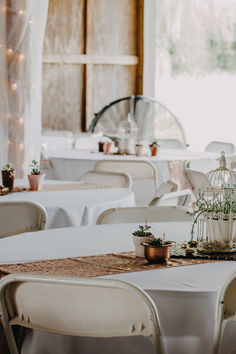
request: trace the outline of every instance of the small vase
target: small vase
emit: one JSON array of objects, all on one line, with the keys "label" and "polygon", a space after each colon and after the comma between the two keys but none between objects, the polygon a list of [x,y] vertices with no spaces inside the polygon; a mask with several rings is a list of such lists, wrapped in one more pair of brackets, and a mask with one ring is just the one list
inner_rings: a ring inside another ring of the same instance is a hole
[{"label": "small vase", "polygon": [[133,241],[134,241],[136,257],[145,257],[145,256],[144,245],[143,247],[142,243],[146,243],[150,241],[151,236],[143,237],[133,235]]},{"label": "small vase", "polygon": [[135,152],[136,156],[142,156],[143,148],[143,146],[141,145],[136,145],[135,148]]},{"label": "small vase", "polygon": [[34,175],[30,174],[32,175],[28,175],[28,178],[30,186],[30,190],[38,190],[40,189],[44,179],[45,175],[45,174]]},{"label": "small vase", "polygon": [[8,190],[12,190],[14,186],[14,182],[15,172],[14,170],[8,171],[2,170],[2,184],[6,187],[10,189]]}]

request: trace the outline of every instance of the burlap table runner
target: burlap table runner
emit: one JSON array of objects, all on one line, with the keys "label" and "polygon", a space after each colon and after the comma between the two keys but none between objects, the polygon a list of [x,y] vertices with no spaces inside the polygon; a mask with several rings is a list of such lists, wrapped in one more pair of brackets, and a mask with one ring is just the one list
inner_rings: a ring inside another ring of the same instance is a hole
[{"label": "burlap table runner", "polygon": [[[104,185],[100,185],[91,183],[87,183],[85,182],[80,184],[81,183],[75,184],[77,183],[65,184],[44,184],[38,192],[53,191],[70,191],[77,190],[102,189],[117,188],[112,186]],[[29,186],[25,186],[19,187],[16,186],[13,190],[8,193],[23,192],[33,192],[33,191],[29,189]]]},{"label": "burlap table runner", "polygon": [[[131,272],[143,271],[166,268],[199,264],[213,262],[216,260],[194,259],[172,259],[164,264],[149,264],[145,258],[136,258],[134,252],[124,252],[117,254],[109,254],[81,257],[70,258],[32,262],[14,264],[0,265],[0,278],[8,274],[15,273],[36,273],[52,275],[72,276],[81,277],[90,277],[101,276]],[[0,322],[0,354],[10,354],[8,348],[3,329]],[[14,331],[18,346],[20,349],[22,344],[26,330],[21,327],[15,326]]]}]

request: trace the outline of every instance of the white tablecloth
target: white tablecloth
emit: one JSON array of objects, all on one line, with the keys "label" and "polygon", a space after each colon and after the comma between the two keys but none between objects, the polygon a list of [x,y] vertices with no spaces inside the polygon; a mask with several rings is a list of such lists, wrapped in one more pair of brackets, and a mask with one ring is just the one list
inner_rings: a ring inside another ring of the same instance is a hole
[{"label": "white tablecloth", "polygon": [[46,227],[49,228],[55,228],[95,224],[98,215],[107,209],[116,207],[133,206],[135,205],[134,193],[129,189],[115,188],[110,188],[108,189],[96,189],[56,191],[37,191],[12,193],[5,196],[0,196],[0,201],[30,201],[37,202],[43,205],[47,211],[48,219]]},{"label": "white tablecloth", "polygon": [[46,159],[50,159],[52,163],[52,169],[45,170],[47,178],[53,178],[61,180],[76,180],[85,172],[89,170],[93,170],[97,162],[102,159],[133,160],[139,160],[141,159],[153,162],[156,166],[158,175],[158,182],[159,186],[163,182],[168,180],[170,177],[168,161],[174,161],[178,160],[185,161],[185,160],[194,161],[199,166],[199,160],[205,160],[201,162],[202,172],[207,172],[214,169],[218,166],[217,158],[219,157],[219,153],[205,152],[197,152],[186,150],[160,149],[158,156],[150,157],[152,156],[144,156],[140,157],[132,156],[107,155],[102,153],[94,153],[75,150],[69,150],[45,151],[44,155]]},{"label": "white tablecloth", "polygon": [[[215,304],[217,292],[226,275],[236,268],[236,262],[223,262],[138,272],[109,276],[115,278],[130,281],[140,286],[150,294],[157,306],[160,315],[160,319],[164,337],[164,342],[167,354],[211,354],[213,333]],[[134,250],[131,233],[138,226],[135,224],[121,224],[117,225],[86,226],[75,228],[67,228],[55,230],[48,230],[14,236],[0,240],[0,263],[10,263],[46,259],[79,256]],[[152,353],[149,342],[140,338],[135,338],[122,340],[118,339],[88,339],[45,334],[34,331],[32,335],[27,337],[23,349],[23,354],[45,353],[69,354],[73,353],[90,354],[100,353],[104,354],[113,353],[135,354]],[[190,223],[178,223],[170,222],[152,224],[154,232],[158,234],[166,233],[168,239],[175,240],[189,239]],[[233,353],[234,335],[229,331],[235,326],[231,324],[227,327],[224,342],[223,354]],[[40,348],[37,352],[36,347]]]}]

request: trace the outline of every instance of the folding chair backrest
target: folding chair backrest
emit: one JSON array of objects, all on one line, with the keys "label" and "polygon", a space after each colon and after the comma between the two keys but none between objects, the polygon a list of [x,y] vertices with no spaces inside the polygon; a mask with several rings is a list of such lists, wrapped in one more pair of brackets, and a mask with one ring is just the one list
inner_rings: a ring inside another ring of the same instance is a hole
[{"label": "folding chair backrest", "polygon": [[47,216],[45,208],[41,205],[37,203],[33,202],[24,201],[20,202],[11,201],[7,202],[3,201],[4,202],[0,202],[0,238],[26,232],[30,232],[35,231],[42,230],[46,227]]},{"label": "folding chair backrest", "polygon": [[115,208],[112,208],[105,211],[99,215],[96,224],[103,224],[128,223],[143,222],[147,216],[149,222],[177,221],[193,221],[193,217],[186,212],[190,211],[188,208],[176,206],[146,206],[148,207],[142,206],[144,207]]},{"label": "folding chair backrest", "polygon": [[105,171],[98,171],[93,170],[85,172],[82,176],[81,176],[79,180],[84,182],[97,184],[99,185],[116,187],[125,188],[131,188],[132,184],[132,180],[130,176],[126,173],[111,172]]},{"label": "folding chair backrest", "polygon": [[177,139],[158,139],[159,144],[160,142],[160,147],[164,149],[176,149],[181,150],[186,149],[186,145],[181,141]]},{"label": "folding chair backrest", "polygon": [[152,200],[149,204],[151,207],[151,205],[162,206],[166,205],[178,206],[184,206],[188,207],[189,204],[192,196],[193,200],[194,198],[193,193],[188,189],[184,189],[186,190],[175,191],[177,192],[166,193],[161,196],[162,197],[157,198],[157,197]]},{"label": "folding chair backrest", "polygon": [[11,326],[16,325],[52,333],[78,336],[99,337],[141,336],[151,337],[156,349],[156,353],[162,353],[162,345],[160,337],[160,325],[157,310],[151,298],[141,289],[129,283],[117,280],[107,279],[89,279],[47,276],[30,274],[13,274],[2,279],[0,283],[0,295],[1,307],[3,312],[2,321],[8,341],[10,346],[14,348],[14,338],[11,331]]},{"label": "folding chair backrest", "polygon": [[133,184],[131,189],[135,192],[136,204],[148,204],[148,203],[155,193],[157,189],[157,173],[156,168],[154,164],[148,161],[139,160],[101,160],[96,164],[95,169],[101,171],[122,172],[127,173],[131,176]]},{"label": "folding chair backrest", "polygon": [[43,130],[42,136],[61,137],[72,138],[73,138],[73,133],[71,131],[63,130],[45,130],[44,132]]},{"label": "folding chair backrest", "polygon": [[199,171],[198,171],[187,169],[186,168],[184,172],[190,184],[195,195],[197,196],[199,192],[199,189],[204,189],[211,188],[212,186],[209,180],[205,174]]},{"label": "folding chair backrest", "polygon": [[220,152],[223,151],[227,154],[233,154],[235,151],[235,147],[233,143],[222,142],[216,141],[212,141],[205,147],[205,151],[214,152],[222,153]]},{"label": "folding chair backrest", "polygon": [[220,354],[220,345],[222,340],[222,336],[223,322],[224,320],[229,322],[236,321],[235,312],[236,314],[236,272],[235,270],[229,274],[225,280],[221,288],[218,293],[216,304],[215,319],[214,342],[213,354]]}]

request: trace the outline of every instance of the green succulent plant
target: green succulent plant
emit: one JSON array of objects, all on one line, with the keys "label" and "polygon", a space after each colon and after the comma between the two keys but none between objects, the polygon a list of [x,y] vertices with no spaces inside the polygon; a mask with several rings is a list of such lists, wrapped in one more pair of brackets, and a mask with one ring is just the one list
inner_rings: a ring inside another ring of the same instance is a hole
[{"label": "green succulent plant", "polygon": [[31,168],[31,174],[34,175],[40,175],[41,173],[40,169],[40,165],[38,161],[34,160],[32,160],[32,161],[29,165]]},{"label": "green succulent plant", "polygon": [[153,234],[150,232],[146,230],[148,230],[152,227],[151,226],[145,225],[146,226],[139,225],[139,230],[134,231],[133,234],[134,236],[145,237],[151,236]]},{"label": "green succulent plant", "polygon": [[4,171],[11,172],[9,171],[14,171],[14,169],[11,164],[6,164],[3,168],[2,170]]}]

